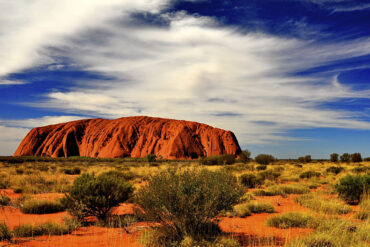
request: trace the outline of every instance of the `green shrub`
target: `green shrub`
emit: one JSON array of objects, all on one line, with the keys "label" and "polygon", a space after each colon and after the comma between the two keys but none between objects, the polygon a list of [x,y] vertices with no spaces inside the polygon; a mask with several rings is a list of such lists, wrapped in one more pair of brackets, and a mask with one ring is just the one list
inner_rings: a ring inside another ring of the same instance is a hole
[{"label": "green shrub", "polygon": [[230,165],[235,163],[236,159],[234,155],[230,155],[224,154],[226,155],[219,155],[207,157],[202,158],[199,162],[203,165]]},{"label": "green shrub", "polygon": [[10,230],[7,225],[3,224],[5,223],[0,223],[0,242],[3,241],[10,241],[12,237],[12,234]]},{"label": "green shrub", "polygon": [[346,163],[350,162],[351,157],[349,153],[343,153],[340,157],[341,162],[348,162]]},{"label": "green shrub", "polygon": [[245,204],[238,204],[233,207],[233,211],[236,215],[237,216],[243,218],[251,215],[252,212],[250,211],[249,207]]},{"label": "green shrub", "polygon": [[266,223],[267,225],[272,227],[283,228],[283,229],[287,228],[296,227],[301,228],[305,228],[309,227],[309,224],[312,219],[313,218],[309,215],[303,213],[295,212],[288,212],[290,213],[285,213],[280,215],[274,216],[269,218]]},{"label": "green shrub", "polygon": [[11,200],[8,196],[2,195],[0,197],[0,206],[5,206],[9,205],[9,204]]},{"label": "green shrub", "polygon": [[161,227],[154,229],[158,233],[157,239],[159,243],[150,246],[162,246],[164,241],[168,247],[171,244],[175,245],[181,242],[185,236],[189,236],[197,240],[202,239],[207,237],[207,233],[201,234],[204,224],[209,224],[213,218],[217,216],[221,211],[231,209],[233,205],[237,203],[243,194],[242,188],[238,186],[236,178],[224,170],[213,172],[205,170],[173,170],[163,171],[152,177],[147,185],[139,189],[135,197],[136,204],[142,208],[145,213],[145,218],[154,221],[161,223]]},{"label": "green shrub", "polygon": [[276,159],[274,156],[267,154],[260,154],[256,156],[255,159],[256,162],[263,165],[268,165],[268,164],[273,162],[277,160]]},{"label": "green shrub", "polygon": [[258,165],[256,168],[256,170],[260,171],[261,170],[266,170],[267,169],[267,165]]},{"label": "green shrub", "polygon": [[343,178],[340,179],[339,183],[335,185],[335,188],[341,198],[347,202],[347,203],[356,204],[360,202],[361,196],[369,192],[370,188],[370,175],[366,175],[362,176],[357,175],[357,176],[348,175]]},{"label": "green shrub", "polygon": [[342,167],[338,167],[332,166],[328,168],[327,167],[326,172],[330,173],[339,174],[339,173],[344,171],[344,168]]},{"label": "green shrub", "polygon": [[22,205],[20,209],[22,213],[29,214],[49,214],[63,211],[66,209],[65,208],[60,201],[60,200],[55,201],[43,200],[38,200],[32,199],[30,200],[25,200]]},{"label": "green shrub", "polygon": [[267,170],[263,171],[262,171],[257,174],[259,175],[257,175],[259,179],[264,180],[268,179],[269,180],[275,180],[273,181],[277,180],[278,177],[281,176],[281,173],[272,169]]},{"label": "green shrub", "polygon": [[364,173],[370,170],[370,169],[369,167],[361,166],[360,167],[356,167],[351,170],[352,172],[357,173]]},{"label": "green shrub", "polygon": [[81,173],[81,169],[77,167],[73,167],[75,168],[70,168],[64,169],[64,173],[68,175],[79,175]]},{"label": "green shrub", "polygon": [[336,153],[332,153],[330,156],[331,163],[332,162],[337,162],[338,160],[339,155]]},{"label": "green shrub", "polygon": [[146,158],[147,162],[154,162],[156,159],[156,155],[154,154],[147,154]]},{"label": "green shrub", "polygon": [[245,163],[246,163],[250,162],[251,158],[250,159],[251,153],[250,151],[246,149],[247,150],[243,150],[239,155],[239,161]]},{"label": "green shrub", "polygon": [[133,190],[131,185],[121,178],[114,176],[112,172],[103,173],[98,176],[94,174],[85,173],[75,179],[70,191],[62,200],[63,204],[71,215],[75,216],[81,220],[83,220],[89,216],[96,216],[98,219],[103,220],[109,215],[112,209],[128,199],[131,195]]},{"label": "green shrub", "polygon": [[256,201],[258,202],[250,202],[246,204],[246,205],[252,213],[272,213],[274,212],[274,208],[272,204],[268,202],[260,202]]},{"label": "green shrub", "polygon": [[370,161],[370,157],[367,157],[362,160],[366,161]]},{"label": "green shrub", "polygon": [[321,175],[321,173],[313,171],[307,171],[302,173],[301,172],[300,177],[301,179],[315,177],[320,177]]},{"label": "green shrub", "polygon": [[351,161],[355,163],[362,162],[362,157],[360,153],[354,153],[350,155],[350,157]]},{"label": "green shrub", "polygon": [[240,199],[240,202],[248,202],[254,199],[254,198],[253,194],[249,193],[245,193]]},{"label": "green shrub", "polygon": [[248,188],[254,188],[259,186],[263,184],[263,179],[254,175],[255,174],[250,173],[246,173],[242,175],[241,175],[239,179],[240,179],[241,184]]}]

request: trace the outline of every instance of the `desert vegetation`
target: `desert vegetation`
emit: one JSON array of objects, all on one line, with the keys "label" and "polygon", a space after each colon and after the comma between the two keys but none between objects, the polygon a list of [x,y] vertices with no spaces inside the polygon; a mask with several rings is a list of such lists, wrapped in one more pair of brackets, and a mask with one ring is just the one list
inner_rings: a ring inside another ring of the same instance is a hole
[{"label": "desert vegetation", "polygon": [[367,246],[370,242],[370,199],[370,163],[364,159],[358,163],[359,156],[354,154],[330,155],[329,160],[279,160],[269,155],[258,155],[254,161],[246,149],[242,157],[216,156],[201,159],[169,161],[150,156],[140,159],[96,159],[81,157],[51,159],[43,157],[0,157],[0,241],[15,247],[20,239],[31,246],[38,246],[38,239],[47,236],[55,243],[61,241],[63,234],[76,241],[85,236],[94,236],[97,228],[106,238],[94,239],[96,245],[90,242],[91,247],[103,244],[117,246],[118,239],[127,246],[218,246],[222,247],[245,246],[287,246]]}]

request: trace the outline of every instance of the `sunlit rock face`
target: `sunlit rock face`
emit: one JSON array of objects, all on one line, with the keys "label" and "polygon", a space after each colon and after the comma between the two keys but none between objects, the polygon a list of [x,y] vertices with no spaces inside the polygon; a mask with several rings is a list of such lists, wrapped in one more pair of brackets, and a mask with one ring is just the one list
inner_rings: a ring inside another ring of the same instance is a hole
[{"label": "sunlit rock face", "polygon": [[191,159],[215,155],[228,154],[237,155],[241,150],[237,140],[235,136],[232,132],[212,127],[208,125],[195,122],[141,116],[136,117],[126,117],[113,120],[101,119],[93,119],[81,120],[35,128],[31,130],[23,140],[13,156],[39,156],[62,157],[79,156],[108,158],[123,157],[144,157],[148,154],[154,154],[158,157],[164,159]]}]

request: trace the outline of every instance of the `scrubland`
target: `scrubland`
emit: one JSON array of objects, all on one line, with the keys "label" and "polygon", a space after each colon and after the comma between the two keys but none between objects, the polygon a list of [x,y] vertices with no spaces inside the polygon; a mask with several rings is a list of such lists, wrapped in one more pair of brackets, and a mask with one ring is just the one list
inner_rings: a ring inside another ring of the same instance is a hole
[{"label": "scrubland", "polygon": [[370,162],[333,162],[325,160],[313,160],[306,156],[299,160],[276,160],[269,157],[268,162],[242,161],[227,157],[221,159],[214,157],[208,160],[180,161],[170,161],[138,159],[98,159],[78,157],[65,159],[37,158],[31,157],[17,158],[3,157],[0,161],[0,242],[0,246],[197,246],[235,247],[240,246],[296,246],[301,247],[370,246]]}]

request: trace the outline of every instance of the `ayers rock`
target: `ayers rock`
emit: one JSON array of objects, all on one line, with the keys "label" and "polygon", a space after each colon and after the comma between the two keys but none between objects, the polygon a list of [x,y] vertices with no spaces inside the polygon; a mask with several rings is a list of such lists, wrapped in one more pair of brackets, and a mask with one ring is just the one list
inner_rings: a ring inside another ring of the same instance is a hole
[{"label": "ayers rock", "polygon": [[91,119],[81,120],[35,128],[31,130],[23,140],[13,156],[45,156],[58,157],[81,156],[110,158],[121,157],[144,157],[148,154],[155,154],[157,157],[165,159],[187,159],[203,157],[214,155],[228,154],[237,155],[241,150],[237,140],[235,136],[232,132],[212,127],[208,125],[195,122],[140,116],[136,117],[126,117],[113,120],[101,119]]}]

